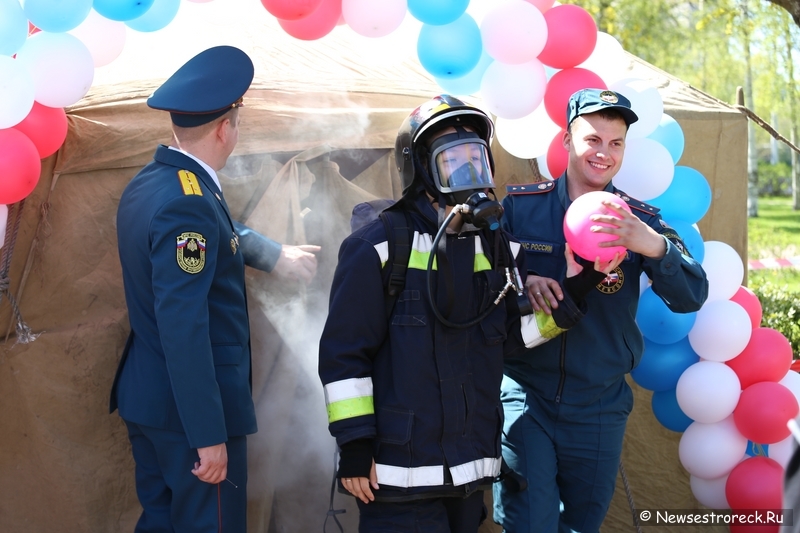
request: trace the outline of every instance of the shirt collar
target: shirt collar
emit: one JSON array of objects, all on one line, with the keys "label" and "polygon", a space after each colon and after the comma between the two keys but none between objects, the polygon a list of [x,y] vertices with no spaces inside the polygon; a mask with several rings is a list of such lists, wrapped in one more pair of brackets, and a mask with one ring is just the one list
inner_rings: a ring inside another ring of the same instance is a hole
[{"label": "shirt collar", "polygon": [[195,161],[207,172],[214,182],[218,188],[221,193],[222,191],[220,182],[216,173],[211,167],[201,160],[195,156],[179,148],[171,146],[168,146],[169,149],[177,151],[189,157]]}]

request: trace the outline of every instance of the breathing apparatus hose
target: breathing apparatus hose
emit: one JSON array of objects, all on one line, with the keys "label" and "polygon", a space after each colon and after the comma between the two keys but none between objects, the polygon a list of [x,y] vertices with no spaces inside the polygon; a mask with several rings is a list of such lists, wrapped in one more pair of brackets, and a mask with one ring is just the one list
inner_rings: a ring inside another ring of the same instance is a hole
[{"label": "breathing apparatus hose", "polygon": [[[446,231],[447,227],[457,213],[469,213],[470,207],[464,204],[458,204],[451,211],[440,226],[434,238],[428,260],[427,267],[427,288],[429,304],[436,318],[444,325],[451,328],[459,329],[463,329],[471,327],[479,323],[487,317],[495,308],[504,297],[508,289],[512,287],[520,294],[522,289],[518,284],[509,282],[499,297],[494,300],[486,309],[473,319],[462,323],[453,322],[445,318],[440,311],[433,296],[433,262],[435,257],[439,242]],[[519,276],[515,269],[515,273],[518,281]]]}]

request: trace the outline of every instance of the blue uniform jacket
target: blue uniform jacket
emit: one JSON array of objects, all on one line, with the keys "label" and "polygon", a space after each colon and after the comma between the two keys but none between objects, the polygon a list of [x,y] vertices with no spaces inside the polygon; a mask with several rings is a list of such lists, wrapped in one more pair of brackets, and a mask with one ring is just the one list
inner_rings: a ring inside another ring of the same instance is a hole
[{"label": "blue uniform jacket", "polygon": [[[447,328],[435,318],[428,301],[426,269],[432,241],[437,228],[435,211],[424,197],[419,197],[411,214],[414,236],[405,285],[390,316],[385,313],[383,267],[389,257],[386,233],[380,219],[356,231],[342,243],[332,287],[328,318],[320,341],[319,372],[325,391],[330,431],[340,445],[361,438],[373,439],[379,487],[375,497],[384,501],[469,493],[499,474],[503,413],[499,398],[504,356],[524,349],[519,310],[513,290],[481,323],[465,329]],[[450,306],[443,295],[444,285],[436,262],[434,289],[443,315],[453,322],[467,322],[491,305],[505,282],[490,266],[494,248],[483,234],[473,230],[445,236],[454,291]],[[524,280],[524,257],[517,242],[511,245]],[[577,321],[581,313],[569,300],[565,305]]]},{"label": "blue uniform jacket", "polygon": [[117,217],[118,244],[131,331],[112,389],[111,412],[118,406],[122,419],[147,426],[185,432],[193,449],[226,442],[228,436],[246,435],[257,431],[251,391],[251,366],[248,319],[244,280],[244,259],[228,208],[215,183],[198,163],[181,153],[160,145],[152,161],[131,180],[122,195]]},{"label": "blue uniform jacket", "polygon": [[[622,264],[586,297],[587,309],[585,317],[573,328],[551,341],[527,351],[524,356],[506,361],[505,374],[549,400],[579,405],[593,403],[606,391],[619,386],[625,375],[639,363],[643,349],[643,340],[635,320],[640,292],[640,277],[643,270],[652,281],[652,288],[673,312],[683,313],[697,311],[707,298],[708,284],[703,268],[689,255],[675,230],[663,224],[658,209],[633,199],[609,184],[605,191],[617,194],[628,203],[633,213],[657,232],[665,236],[668,243],[666,255],[660,260],[649,259],[629,251]],[[533,266],[528,273],[559,280],[565,275],[563,219],[570,203],[565,175],[553,181],[534,184],[507,186],[508,194],[503,201],[505,212],[502,222],[504,228],[520,240],[527,254],[528,264]]]}]

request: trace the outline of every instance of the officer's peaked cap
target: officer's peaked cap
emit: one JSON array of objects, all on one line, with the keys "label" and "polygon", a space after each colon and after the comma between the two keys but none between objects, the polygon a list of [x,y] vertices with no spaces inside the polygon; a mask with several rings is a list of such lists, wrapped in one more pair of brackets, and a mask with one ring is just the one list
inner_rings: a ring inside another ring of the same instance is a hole
[{"label": "officer's peaked cap", "polygon": [[567,125],[571,124],[573,120],[579,116],[594,113],[606,109],[615,109],[620,113],[628,126],[638,121],[638,117],[631,107],[631,102],[622,94],[609,90],[588,88],[577,91],[570,97],[567,109]]},{"label": "officer's peaked cap", "polygon": [[254,66],[248,55],[240,49],[230,46],[217,46],[206,50],[196,55],[183,65],[148,98],[147,103],[149,107],[170,112],[173,124],[183,127],[195,127],[212,121],[241,104],[241,99],[251,84],[254,74]]}]

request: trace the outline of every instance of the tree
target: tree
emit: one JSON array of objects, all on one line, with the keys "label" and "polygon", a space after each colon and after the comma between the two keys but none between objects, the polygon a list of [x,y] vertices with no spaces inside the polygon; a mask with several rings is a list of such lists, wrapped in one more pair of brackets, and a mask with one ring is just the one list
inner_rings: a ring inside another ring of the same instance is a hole
[{"label": "tree", "polygon": [[767,0],[771,3],[781,7],[787,11],[792,17],[795,23],[800,27],[800,0]]}]

